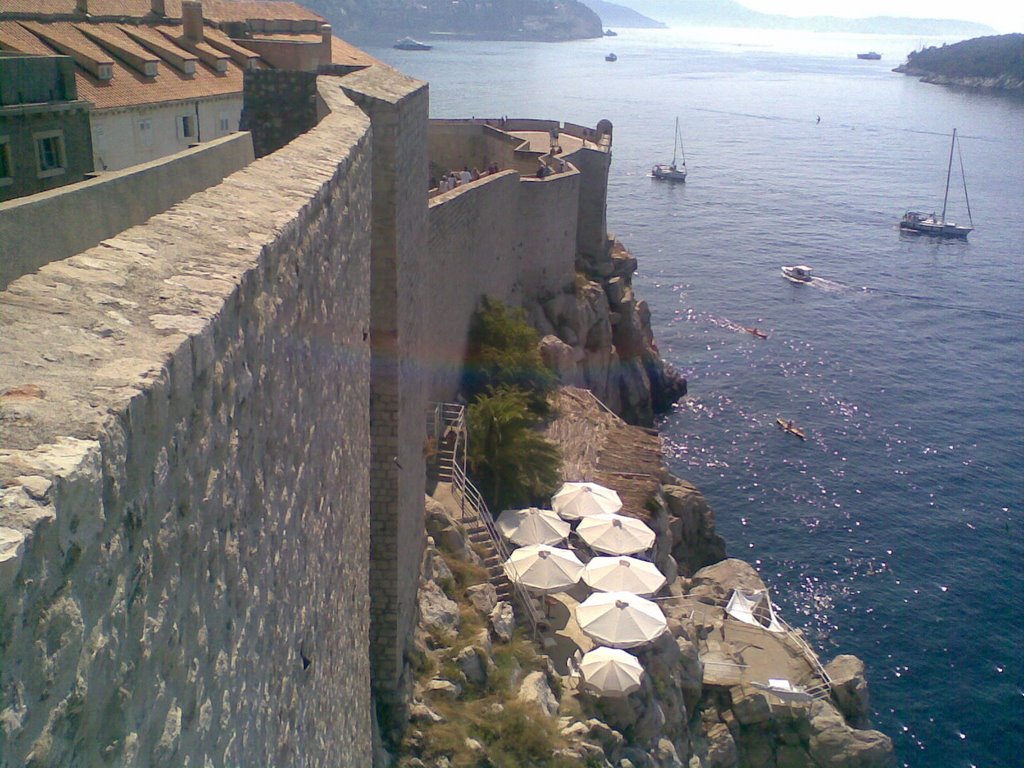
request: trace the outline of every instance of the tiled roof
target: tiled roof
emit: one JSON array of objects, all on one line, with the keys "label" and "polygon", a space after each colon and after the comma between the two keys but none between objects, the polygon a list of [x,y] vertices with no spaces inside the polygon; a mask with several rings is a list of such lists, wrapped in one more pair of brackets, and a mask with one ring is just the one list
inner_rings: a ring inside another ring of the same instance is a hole
[{"label": "tiled roof", "polygon": [[[203,14],[205,19],[216,22],[259,20],[292,21],[326,21],[324,17],[294,2],[276,2],[272,0],[203,0]],[[55,16],[81,16],[76,10],[76,0],[0,0],[0,14],[32,15],[36,17]],[[152,16],[151,0],[88,0],[89,16],[101,18],[110,17],[139,19]],[[176,20],[181,20],[181,0],[165,0],[164,18]]]},{"label": "tiled roof", "polygon": [[[45,30],[47,38],[63,42],[67,46],[94,55],[102,55],[104,59],[113,63],[111,80],[100,80],[82,68],[75,69],[79,98],[93,102],[97,109],[118,108],[241,93],[243,86],[243,66],[229,60],[226,73],[218,74],[214,68],[196,60],[194,75],[186,75],[158,55],[150,52],[151,57],[161,58],[157,77],[146,77],[122,61],[113,51],[108,54],[70,22],[39,24],[27,22],[0,21],[0,46],[21,52],[52,55],[61,52],[30,32],[32,28]],[[172,49],[178,57],[194,59],[195,55],[175,45],[153,29],[132,27],[132,31],[156,38],[164,48]],[[99,39],[107,38],[120,41],[126,37],[122,28],[115,23],[88,24]],[[135,45],[145,51],[149,49]]]},{"label": "tiled roof", "polygon": [[332,37],[332,63],[335,64],[355,66],[385,66],[384,64],[371,56],[367,53],[337,37]]}]

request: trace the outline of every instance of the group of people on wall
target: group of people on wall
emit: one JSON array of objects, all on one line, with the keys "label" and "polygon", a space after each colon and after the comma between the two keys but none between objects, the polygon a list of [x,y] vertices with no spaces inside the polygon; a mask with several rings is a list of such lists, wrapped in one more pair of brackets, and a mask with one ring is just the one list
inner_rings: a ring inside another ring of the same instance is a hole
[{"label": "group of people on wall", "polygon": [[430,183],[431,190],[437,190],[438,193],[442,193],[492,174],[498,173],[500,169],[497,163],[491,163],[482,172],[475,167],[471,170],[466,166],[460,171],[453,170],[443,175],[441,179],[431,178]]}]

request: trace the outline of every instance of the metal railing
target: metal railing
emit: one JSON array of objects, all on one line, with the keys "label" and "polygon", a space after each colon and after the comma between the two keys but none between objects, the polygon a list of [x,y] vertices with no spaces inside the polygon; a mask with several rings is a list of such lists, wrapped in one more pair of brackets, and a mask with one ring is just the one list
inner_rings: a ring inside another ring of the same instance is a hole
[{"label": "metal railing", "polygon": [[[435,434],[444,435],[454,430],[457,436],[453,448],[449,450],[438,450],[438,476],[440,481],[449,483],[453,499],[459,504],[463,521],[474,520],[479,522],[486,532],[495,552],[503,563],[509,559],[510,551],[496,529],[494,519],[482,496],[467,476],[464,464],[457,460],[459,440],[465,442],[465,407],[450,403],[439,403],[435,409],[435,423],[438,429]],[[536,639],[541,619],[527,590],[512,579],[507,579]]]}]

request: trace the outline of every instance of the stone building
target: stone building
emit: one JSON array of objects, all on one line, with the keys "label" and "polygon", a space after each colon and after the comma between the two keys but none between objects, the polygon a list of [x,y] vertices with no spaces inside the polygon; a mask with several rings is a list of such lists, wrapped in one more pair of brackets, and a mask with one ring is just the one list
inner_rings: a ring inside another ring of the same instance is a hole
[{"label": "stone building", "polygon": [[78,98],[73,70],[74,64],[70,57],[6,55],[0,50],[0,201],[40,192],[84,179],[93,168],[89,121],[90,103]]}]

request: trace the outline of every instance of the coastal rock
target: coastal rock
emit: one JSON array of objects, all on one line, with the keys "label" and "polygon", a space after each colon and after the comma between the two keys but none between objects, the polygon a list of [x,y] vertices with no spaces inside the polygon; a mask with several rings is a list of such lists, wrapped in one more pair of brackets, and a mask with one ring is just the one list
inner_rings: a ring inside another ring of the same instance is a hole
[{"label": "coastal rock", "polygon": [[522,702],[535,704],[549,716],[557,715],[559,703],[548,683],[545,673],[540,671],[534,671],[524,677],[517,694],[517,699]]},{"label": "coastal rock", "polygon": [[572,346],[556,336],[548,335],[542,338],[539,344],[541,358],[546,366],[551,369],[563,384],[577,385],[581,382],[578,370],[578,363],[583,356]]},{"label": "coastal rock", "polygon": [[832,695],[837,707],[850,725],[856,728],[870,728],[870,708],[867,684],[863,662],[854,655],[839,655],[824,667],[832,682]]},{"label": "coastal rock", "polygon": [[442,590],[435,582],[427,580],[422,582],[418,595],[418,599],[421,621],[424,627],[428,630],[438,631],[444,634],[452,634],[457,633],[461,622],[458,605],[446,596]]},{"label": "coastal rock", "polygon": [[468,682],[477,686],[482,686],[486,684],[493,663],[486,650],[478,646],[468,646],[458,653],[455,659],[456,665],[463,674]]},{"label": "coastal rock", "polygon": [[746,562],[734,558],[730,558],[702,568],[693,575],[689,594],[712,604],[723,604],[728,600],[733,589],[737,588],[750,592],[764,590],[766,587],[754,568]]},{"label": "coastal rock", "polygon": [[705,765],[708,768],[735,768],[738,763],[738,757],[736,743],[728,727],[724,724],[719,722],[711,725],[706,732],[706,737],[708,742]]},{"label": "coastal rock", "polygon": [[663,486],[663,493],[668,506],[669,522],[673,545],[672,553],[683,573],[690,574],[707,565],[721,561],[726,555],[725,540],[717,534],[714,514],[702,493],[694,485],[677,479],[676,484]]},{"label": "coastal rock", "polygon": [[506,643],[511,640],[515,624],[514,612],[510,603],[506,602],[499,602],[490,613],[489,618],[489,622],[491,630],[496,638]]},{"label": "coastal rock", "polygon": [[467,598],[476,610],[485,615],[489,615],[494,609],[498,602],[496,589],[491,583],[484,583],[483,584],[473,585],[466,589]]},{"label": "coastal rock", "polygon": [[828,702],[816,702],[812,705],[811,730],[808,752],[817,765],[823,768],[890,768],[895,765],[891,739],[886,735],[874,730],[858,730],[847,725],[838,710]]}]

